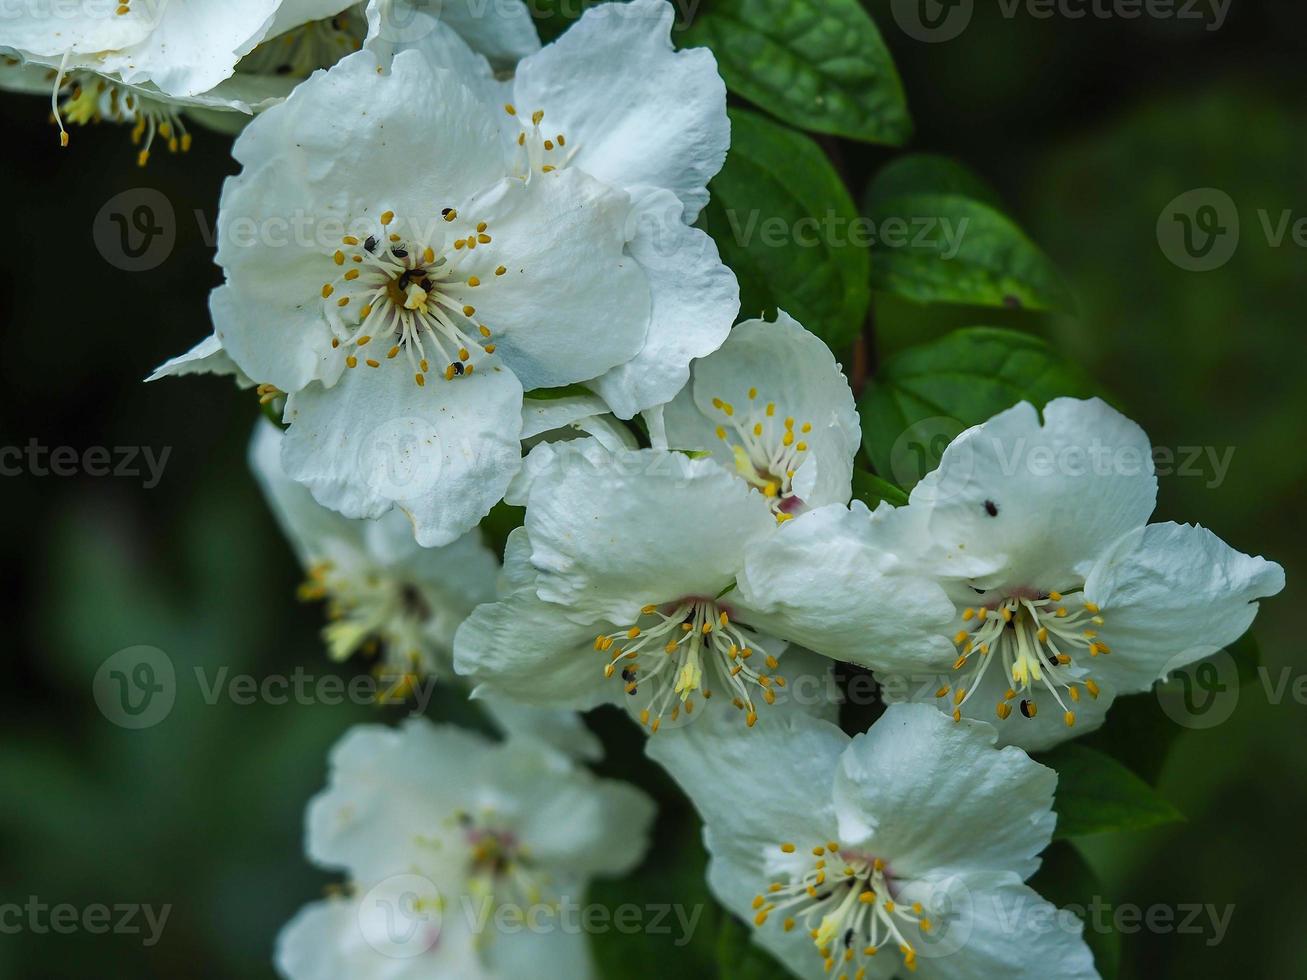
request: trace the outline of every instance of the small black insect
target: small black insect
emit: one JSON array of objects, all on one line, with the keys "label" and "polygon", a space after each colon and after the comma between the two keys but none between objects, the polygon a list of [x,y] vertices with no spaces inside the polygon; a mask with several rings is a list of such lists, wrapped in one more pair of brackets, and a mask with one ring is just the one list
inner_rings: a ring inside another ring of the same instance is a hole
[{"label": "small black insect", "polygon": [[633,679],[633,675],[629,669],[624,668],[621,673],[623,680],[629,682]]},{"label": "small black insect", "polygon": [[845,948],[851,947],[854,935],[854,930],[851,928],[845,932],[843,939],[843,944]]},{"label": "small black insect", "polygon": [[441,216],[447,218],[451,214],[453,209],[446,207],[441,210]]},{"label": "small black insect", "polygon": [[407,249],[399,246],[396,246],[391,249],[393,255],[398,258],[406,258],[409,254]]},{"label": "small black insect", "polygon": [[460,376],[464,374],[464,365],[460,362],[456,361],[451,363],[451,368],[455,376]]},{"label": "small black insect", "polygon": [[369,236],[365,241],[363,246],[366,251],[370,253],[376,250],[377,241],[374,236]]},{"label": "small black insect", "polygon": [[984,503],[984,508],[989,517],[996,517],[998,514],[998,506],[991,500],[986,500]]},{"label": "small black insect", "polygon": [[1020,712],[1027,718],[1034,718],[1037,712],[1037,708],[1034,702],[1024,698],[1020,703],[1019,708]]}]

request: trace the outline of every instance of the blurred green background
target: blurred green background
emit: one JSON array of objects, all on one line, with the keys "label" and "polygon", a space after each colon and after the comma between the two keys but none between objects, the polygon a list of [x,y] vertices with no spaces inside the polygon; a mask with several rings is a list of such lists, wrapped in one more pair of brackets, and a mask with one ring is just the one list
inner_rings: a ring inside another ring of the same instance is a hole
[{"label": "blurred green background", "polygon": [[[277,928],[328,880],[301,859],[302,806],[323,781],[326,749],[350,723],[379,715],[368,707],[206,705],[192,668],[239,673],[329,672],[318,643],[319,610],[293,600],[299,573],[247,474],[243,450],[256,413],[255,399],[214,378],[140,384],[153,367],[209,333],[205,293],[219,278],[209,241],[221,179],[233,171],[226,138],[200,130],[188,157],[160,155],[140,171],[122,128],[75,130],[69,151],[60,152],[42,99],[0,95],[5,151],[0,167],[7,232],[0,241],[0,307],[5,339],[0,365],[0,446],[139,447],[171,451],[159,485],[146,490],[143,477],[0,476],[7,682],[0,684],[0,902],[172,904],[162,941],[146,949],[140,935],[0,935],[0,977],[265,976]],[[1303,976],[1298,927],[1307,908],[1307,885],[1289,866],[1307,799],[1307,706],[1294,701],[1292,680],[1306,672],[1294,637],[1306,552],[1300,510],[1307,465],[1300,312],[1307,306],[1307,253],[1290,241],[1269,243],[1259,213],[1307,218],[1306,12],[1299,3],[1239,0],[1218,32],[1183,21],[1004,17],[997,5],[979,4],[970,28],[949,43],[921,44],[896,29],[886,2],[868,2],[898,62],[918,130],[913,146],[963,159],[1002,191],[1012,213],[1061,267],[1083,310],[1077,320],[920,309],[878,300],[876,321],[886,350],[963,324],[1006,323],[1043,332],[1117,398],[1161,446],[1234,448],[1231,467],[1218,487],[1211,467],[1163,479],[1159,518],[1204,523],[1241,548],[1284,563],[1291,585],[1257,621],[1266,678],[1244,687],[1232,718],[1212,730],[1184,732],[1162,773],[1161,790],[1190,820],[1158,831],[1079,841],[1111,902],[1235,905],[1225,938],[1145,932],[1123,937],[1122,977]],[[165,722],[142,732],[115,727],[96,710],[91,679],[106,656],[139,643],[163,648],[178,668],[178,701]],[[1236,255],[1218,271],[1188,272],[1166,260],[1155,227],[1167,203],[1186,190],[1218,187],[1237,203],[1243,232]],[[148,272],[124,273],[101,258],[91,234],[96,215],[114,195],[137,188],[158,189],[171,203],[177,242],[167,260]],[[855,198],[890,152],[831,141]],[[1269,694],[1291,679],[1279,704]]]}]

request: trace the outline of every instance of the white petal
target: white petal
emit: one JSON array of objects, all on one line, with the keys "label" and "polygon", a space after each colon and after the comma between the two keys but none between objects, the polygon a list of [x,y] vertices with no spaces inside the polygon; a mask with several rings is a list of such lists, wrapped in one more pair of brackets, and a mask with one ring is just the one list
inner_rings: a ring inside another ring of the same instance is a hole
[{"label": "white petal", "polygon": [[1027,879],[1038,867],[1038,856],[1050,841],[1056,818],[1051,810],[1057,773],[1032,761],[1018,748],[996,749],[993,727],[967,720],[956,722],[926,705],[895,704],[865,733],[855,736],[842,756],[834,789],[842,843],[858,842],[888,863],[896,877],[915,877],[942,869],[952,872],[975,870],[1009,871]]},{"label": "white petal", "polygon": [[[259,116],[244,130],[232,151],[245,169],[225,184],[220,208],[218,261],[227,274],[227,295],[215,295],[212,310],[217,331],[230,355],[252,378],[294,392],[316,378],[331,381],[323,367],[331,339],[320,290],[339,275],[332,257],[343,235],[391,210],[404,230],[418,239],[434,239],[475,220],[463,212],[468,200],[503,176],[505,166],[495,126],[473,94],[450,73],[431,68],[416,51],[397,55],[390,74],[379,74],[376,56],[365,49],[300,84],[286,101]],[[464,222],[447,223],[439,216],[446,205],[464,213]]]},{"label": "white petal", "polygon": [[597,395],[580,393],[544,398],[527,396],[524,400],[522,438],[527,440],[553,430],[566,428],[587,417],[605,413],[608,407]]},{"label": "white petal", "polygon": [[602,742],[586,726],[581,716],[574,711],[541,708],[491,694],[483,694],[475,700],[485,711],[496,728],[506,735],[529,742],[537,741],[578,760],[593,762],[601,760],[604,754]]},{"label": "white petal", "polygon": [[[376,882],[392,875],[414,872],[426,876],[439,886],[460,881],[466,862],[466,851],[456,843],[456,824],[447,818],[470,806],[470,798],[490,759],[494,745],[484,738],[451,726],[437,726],[416,715],[397,730],[378,725],[356,725],[332,748],[329,785],[311,801],[306,817],[308,858],[323,867],[347,870],[355,881]],[[418,839],[431,840],[432,846],[420,847]]]},{"label": "white petal", "polygon": [[705,233],[682,223],[682,203],[669,191],[644,189],[637,192],[629,219],[633,233],[627,249],[647,274],[652,297],[652,310],[649,328],[642,348],[636,356],[589,383],[620,418],[629,419],[642,410],[669,401],[688,382],[691,360],[711,353],[723,343],[739,310],[739,288],[734,274],[722,263],[715,242]]},{"label": "white petal", "polygon": [[644,792],[624,782],[598,779],[560,754],[521,740],[511,740],[496,752],[498,757],[489,778],[490,784],[512,799],[516,814],[513,830],[536,863],[585,876],[626,874],[643,859],[656,807]]},{"label": "white petal", "polygon": [[435,975],[471,980],[485,975],[461,911],[442,916],[429,909],[415,910],[411,903],[415,897],[434,902],[439,894],[418,894],[431,885],[419,876],[401,875],[366,888],[363,894],[349,898],[335,898],[308,904],[285,926],[277,938],[275,964],[280,974],[290,980],[337,980],[343,976],[356,980],[427,980]]},{"label": "white petal", "polygon": [[493,241],[466,256],[459,270],[479,279],[482,285],[465,290],[466,301],[476,309],[476,320],[492,330],[497,355],[517,374],[526,390],[557,387],[583,381],[630,359],[640,350],[650,324],[650,295],[648,282],[638,263],[624,253],[628,198],[575,170],[535,175],[530,181],[508,178],[469,203],[465,212],[473,220],[486,222]]},{"label": "white petal", "polygon": [[691,390],[678,396],[665,412],[668,439],[679,448],[709,449],[725,466],[736,467],[731,448],[714,434],[718,425],[729,425],[729,418],[713,404],[715,398],[738,410],[750,404],[774,404],[776,419],[793,418],[800,433],[805,423],[813,427],[799,437],[809,447],[794,479],[795,491],[808,509],[832,503],[847,504],[851,496],[853,460],[860,444],[860,425],[852,392],[828,346],[781,310],[775,322],[753,319],[735,326],[720,350],[696,363]]},{"label": "white petal", "polygon": [[596,460],[564,445],[555,468],[539,475],[531,489],[526,518],[532,549],[531,563],[541,572],[536,591],[541,598],[620,623],[634,623],[642,606],[694,596],[712,598],[729,586],[742,566],[745,544],[773,533],[776,525],[764,498],[709,460],[692,460],[682,454],[645,450],[611,454]]},{"label": "white petal", "polygon": [[[157,6],[142,3],[125,16],[116,14],[117,3],[108,2],[93,4],[69,4],[60,0],[27,2],[8,4],[3,11],[4,28],[0,45],[29,56],[50,59],[56,67],[65,52],[71,52],[70,65],[91,65],[100,53],[128,47],[144,40],[155,26]],[[47,84],[44,91],[49,92],[52,86]]]},{"label": "white petal", "polygon": [[[521,59],[539,50],[541,45],[530,9],[522,0],[500,0],[488,6],[480,0],[442,0],[435,10],[441,22],[453,30],[475,51],[485,56],[497,69],[511,68]],[[393,6],[422,7],[421,0],[397,0]],[[397,12],[391,16],[397,21],[403,18],[403,12]]]},{"label": "white petal", "polygon": [[938,955],[932,955],[928,944],[918,956],[918,975],[935,980],[990,980],[997,976],[1017,980],[1099,980],[1091,952],[1082,937],[1083,923],[1070,911],[1061,911],[1013,876],[990,873],[963,875],[947,884],[948,892],[963,892],[966,900],[954,902],[956,910]]},{"label": "white petal", "polygon": [[703,47],[676,52],[670,39],[675,8],[662,0],[634,0],[630,3],[606,3],[591,8],[557,41],[522,61],[517,70],[514,101],[521,111],[544,110],[547,130],[561,132],[576,149],[570,164],[621,188],[644,184],[671,190],[683,203],[686,223],[692,222],[708,199],[707,183],[722,167],[730,140],[724,86],[711,53]]},{"label": "white petal", "polygon": [[531,543],[527,531],[521,527],[510,534],[505,550],[500,601],[479,606],[455,634],[455,670],[477,685],[473,697],[506,698],[523,704],[584,710],[614,700],[621,689],[607,683],[593,648],[597,627],[575,622],[564,607],[540,601],[535,594],[536,571],[530,564]]},{"label": "white petal", "polygon": [[[483,53],[476,50],[447,22],[442,13],[450,6],[444,2],[428,5],[422,0],[370,0],[365,11],[368,28],[365,47],[374,52],[383,68],[388,71],[397,53],[414,49],[432,66],[450,70],[488,106],[496,106],[506,101],[512,84],[495,79],[494,69]],[[511,149],[506,132],[501,134],[505,152]]]},{"label": "white petal", "polygon": [[761,628],[830,657],[880,669],[937,669],[955,654],[944,633],[954,616],[954,606],[936,582],[911,572],[885,545],[878,533],[885,520],[879,511],[874,517],[861,502],[855,501],[850,508],[830,504],[783,524],[775,535],[749,545],[738,589],[744,603],[758,614],[749,621]]},{"label": "white petal", "polygon": [[155,381],[167,377],[177,377],[196,374],[208,374],[232,376],[240,388],[250,388],[255,384],[238,368],[225,351],[217,335],[213,333],[187,352],[171,359],[158,367],[146,380]]},{"label": "white petal", "polygon": [[1100,632],[1112,653],[1097,657],[1091,668],[1126,693],[1147,690],[1153,682],[1236,641],[1251,625],[1258,611],[1258,600],[1278,594],[1284,587],[1284,571],[1278,564],[1237,552],[1206,528],[1162,522],[1124,536],[1095,566],[1086,583],[1085,598],[1100,605],[1105,622]]},{"label": "white petal", "polygon": [[[582,930],[553,926],[566,913],[560,910],[556,917],[540,906],[527,906],[527,911],[541,927],[533,930],[530,925],[520,930],[514,925],[508,929],[497,930],[491,925],[494,934],[487,937],[484,948],[484,959],[491,976],[498,978],[533,977],[557,977],[572,980],[589,980],[596,975],[588,935]],[[581,896],[570,896],[576,902]]]},{"label": "white petal", "polygon": [[[813,840],[830,840],[837,826],[831,792],[841,753],[849,746],[849,738],[835,724],[797,711],[775,718],[763,710],[755,727],[747,730],[723,713],[685,727],[655,733],[646,742],[646,754],[670,773],[723,846],[716,851],[729,855],[779,853],[781,843],[810,847]],[[755,881],[750,899],[766,882]]]},{"label": "white petal", "polygon": [[273,22],[280,0],[226,0],[218,5],[206,0],[169,0],[155,28],[139,43],[103,55],[102,71],[116,74],[129,84],[151,82],[167,95],[190,96],[207,91],[232,75],[237,62],[263,39]]},{"label": "white petal", "polygon": [[495,368],[494,358],[487,358],[475,374],[418,387],[407,375],[400,377],[389,363],[376,370],[362,366],[348,371],[333,389],[315,384],[288,397],[285,418],[291,424],[283,447],[283,465],[291,477],[309,487],[317,501],[350,517],[377,517],[396,505],[410,517],[418,543],[427,546],[448,544],[472,528],[501,497],[520,464],[521,387],[509,371]]},{"label": "white petal", "polygon": [[930,532],[940,552],[937,565],[947,573],[974,578],[980,588],[1063,590],[1079,585],[1092,562],[1124,533],[1144,525],[1155,504],[1157,487],[1148,439],[1140,427],[1100,400],[1058,398],[1047,404],[1042,425],[1035,409],[1025,401],[962,434],[945,450],[939,467],[911,491],[911,507],[927,507]]},{"label": "white petal", "polygon": [[282,466],[281,459],[284,432],[264,418],[257,423],[248,452],[250,466],[279,524],[295,551],[302,565],[308,566],[323,559],[333,550],[332,543],[337,542],[361,552],[365,550],[364,538],[366,526],[363,522],[352,520],[318,503],[304,486],[287,476]]}]

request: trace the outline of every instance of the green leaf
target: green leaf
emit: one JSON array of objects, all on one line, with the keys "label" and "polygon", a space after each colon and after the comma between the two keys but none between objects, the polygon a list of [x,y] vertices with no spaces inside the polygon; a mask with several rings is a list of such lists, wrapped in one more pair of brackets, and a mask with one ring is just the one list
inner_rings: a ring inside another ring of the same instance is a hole
[{"label": "green leaf", "polygon": [[862,470],[855,469],[853,475],[853,498],[861,501],[873,510],[881,501],[887,501],[896,507],[908,503],[908,495],[899,487],[880,477]]},{"label": "green leaf", "polygon": [[1036,756],[1036,760],[1058,771],[1058,782],[1054,805],[1059,817],[1053,838],[1061,839],[1122,830],[1137,830],[1182,820],[1181,813],[1138,776],[1110,756],[1075,742],[1070,742]]},{"label": "green leaf", "polygon": [[525,393],[523,398],[534,400],[554,400],[576,396],[591,396],[595,393],[583,384],[577,383],[553,388],[537,388]]},{"label": "green leaf", "polygon": [[1075,301],[1052,262],[1002,210],[991,187],[956,163],[937,156],[911,155],[896,160],[881,171],[869,186],[864,208],[873,225],[872,289],[923,303],[949,303],[1075,313]]},{"label": "green leaf", "polygon": [[773,957],[752,941],[750,928],[732,915],[723,914],[717,941],[717,970],[715,976],[720,980],[784,980],[790,975]]},{"label": "green leaf", "polygon": [[896,147],[906,142],[913,131],[902,84],[878,27],[856,0],[711,0],[695,19],[681,40],[682,46],[706,46],[712,50],[728,88],[795,127]]},{"label": "green leaf", "polygon": [[1110,921],[1101,914],[1106,902],[1102,883],[1078,850],[1070,842],[1060,841],[1052,844],[1043,854],[1040,870],[1029,880],[1030,887],[1059,908],[1071,910],[1086,923],[1084,937],[1093,954],[1097,969],[1103,980],[1113,980],[1119,972],[1121,937],[1112,927]]},{"label": "green leaf", "polygon": [[880,475],[901,486],[909,488],[936,466],[944,448],[957,434],[1024,399],[1040,408],[1053,397],[1090,395],[1093,386],[1078,372],[1061,361],[1041,338],[1018,331],[989,327],[967,327],[926,344],[904,350],[887,361],[869,385],[859,405],[865,449]]},{"label": "green leaf", "polygon": [[754,317],[783,308],[837,350],[851,343],[861,330],[870,302],[868,250],[850,243],[850,231],[858,217],[846,189],[819,147],[810,138],[746,111],[732,110],[732,145],[723,170],[710,184],[712,199],[700,218],[700,225],[714,238],[725,261],[740,280],[742,317]]}]

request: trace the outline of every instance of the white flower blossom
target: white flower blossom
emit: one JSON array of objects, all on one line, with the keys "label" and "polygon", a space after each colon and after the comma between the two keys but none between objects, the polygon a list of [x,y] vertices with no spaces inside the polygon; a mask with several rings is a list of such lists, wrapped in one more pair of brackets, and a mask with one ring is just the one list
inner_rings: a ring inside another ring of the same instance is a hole
[{"label": "white flower blossom", "polygon": [[[907,507],[879,511],[874,520],[841,518],[853,547],[894,550],[921,576],[921,598],[930,598],[936,649],[941,639],[953,641],[952,673],[934,678],[935,656],[896,666],[873,661],[891,699],[933,700],[949,713],[995,721],[1002,741],[1038,750],[1099,726],[1115,695],[1144,691],[1160,678],[1235,641],[1250,627],[1260,600],[1283,589],[1283,570],[1274,563],[1239,553],[1202,527],[1170,523],[1148,524],[1158,494],[1148,439],[1140,427],[1101,401],[1058,398],[1040,413],[1024,402],[961,434],[944,452],[940,465],[913,489]],[[818,600],[856,610],[861,601],[855,565],[851,575],[767,584],[761,577],[752,598],[799,604]],[[783,559],[819,565],[829,557],[808,538],[789,549],[765,544],[750,555],[750,571]],[[947,596],[953,612],[943,620],[937,616],[939,596]],[[903,609],[922,627],[924,604]],[[793,522],[829,520],[819,511]]]},{"label": "white flower blossom", "polygon": [[[37,0],[18,5],[27,16],[0,25],[0,89],[46,94],[52,101],[53,117],[67,146],[66,124],[117,123],[131,126],[140,166],[146,165],[157,136],[171,152],[186,152],[192,143],[186,116],[217,130],[235,134],[251,116],[283,100],[299,82],[367,44],[390,55],[405,48],[421,47],[438,65],[489,72],[493,66],[510,70],[519,58],[538,50],[541,44],[524,0],[500,0],[488,6],[471,0],[449,0],[432,6],[420,0],[255,0],[189,3],[184,0],[98,0],[72,8],[55,0]],[[72,30],[70,12],[85,21]]]},{"label": "white flower blossom", "polygon": [[1014,747],[996,749],[993,727],[968,720],[958,725],[924,705],[893,705],[867,732],[850,738],[832,723],[800,714],[764,726],[747,738],[704,724],[649,740],[647,753],[671,772],[704,817],[710,888],[726,906],[753,924],[755,939],[804,980],[885,978],[909,972],[940,980],[977,980],[998,976],[1039,980],[1087,980],[1098,977],[1080,929],[1070,930],[1056,917],[1057,910],[1024,883],[1034,872],[1056,824],[1052,804],[1057,775]]},{"label": "white flower blossom", "polygon": [[[605,702],[623,701],[652,733],[699,711],[735,707],[749,727],[789,683],[779,669],[789,641],[806,647],[807,634],[782,617],[761,612],[734,589],[749,547],[791,527],[778,525],[768,497],[711,458],[694,459],[682,453],[653,450],[609,452],[590,439],[554,446],[550,465],[534,476],[527,498],[525,525],[509,537],[499,601],[478,607],[455,637],[455,668],[483,689],[530,703],[586,709]],[[899,595],[891,581],[872,573],[863,582],[883,606],[892,607]],[[884,637],[873,623],[872,637]]]},{"label": "white flower blossom", "polygon": [[[409,515],[422,545],[446,545],[475,524],[504,493],[520,464],[522,392],[587,382],[622,419],[671,398],[688,377],[690,360],[720,345],[738,308],[737,286],[705,234],[685,225],[671,190],[645,188],[637,201],[624,185],[599,181],[578,165],[518,174],[515,145],[502,131],[503,106],[488,104],[455,73],[434,68],[420,50],[403,50],[387,63],[367,48],[303,83],[290,98],[246,127],[234,150],[244,169],[223,191],[218,257],[227,279],[210,300],[220,349],[242,372],[270,390],[287,393],[284,465],[320,502],[351,517],[376,517],[397,505]],[[410,445],[409,463],[424,474],[419,491],[395,485],[374,467],[377,444],[390,440]],[[632,121],[609,113],[594,132],[621,134]],[[609,50],[615,86],[630,66]],[[726,124],[723,96],[716,103],[723,128]],[[655,20],[664,48],[667,25]],[[697,172],[693,157],[678,164]],[[543,109],[529,114],[539,126]]]},{"label": "white flower blossom", "polygon": [[333,980],[344,975],[359,980],[476,980],[527,975],[586,978],[593,975],[586,935],[578,929],[498,928],[499,921],[535,921],[566,902],[581,903],[590,878],[624,874],[641,861],[654,811],[653,802],[633,786],[597,778],[546,747],[515,739],[497,745],[471,733],[414,717],[397,729],[358,725],[332,750],[329,786],[310,803],[307,819],[307,853],[317,865],[347,874],[347,894],[308,905],[283,930],[277,942],[276,966],[288,980]]},{"label": "white flower blossom", "polygon": [[[419,548],[402,514],[394,511],[375,521],[349,519],[316,503],[306,489],[285,476],[280,463],[282,432],[264,420],[258,425],[250,447],[250,464],[277,519],[308,576],[299,593],[302,600],[324,601],[330,621],[322,635],[332,659],[344,660],[359,653],[372,659],[372,671],[382,683],[381,701],[402,703],[410,699],[424,681],[459,682],[451,670],[454,631],[478,604],[493,600],[500,562],[475,530],[443,548]],[[477,701],[500,731],[534,737],[579,758],[595,759],[603,755],[600,744],[573,712],[538,708],[491,696]]]},{"label": "white flower blossom", "polygon": [[705,451],[768,498],[779,521],[788,520],[807,510],[831,503],[847,504],[851,496],[853,461],[860,444],[860,426],[853,395],[833,355],[824,343],[781,310],[773,323],[759,318],[736,325],[721,349],[694,363],[692,382],[663,409],[664,440],[671,449]]}]

